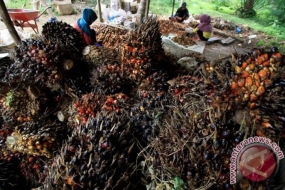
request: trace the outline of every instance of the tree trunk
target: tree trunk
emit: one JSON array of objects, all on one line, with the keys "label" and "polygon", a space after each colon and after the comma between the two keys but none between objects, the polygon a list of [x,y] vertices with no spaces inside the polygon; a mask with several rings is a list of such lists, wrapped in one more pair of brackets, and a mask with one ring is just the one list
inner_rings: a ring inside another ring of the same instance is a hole
[{"label": "tree trunk", "polygon": [[254,4],[256,0],[245,0],[244,3],[244,8],[245,10],[249,10],[249,11],[253,10],[254,6]]},{"label": "tree trunk", "polygon": [[139,24],[140,23],[141,23],[145,16],[146,4],[146,0],[141,0],[138,11],[137,12],[140,16]]}]

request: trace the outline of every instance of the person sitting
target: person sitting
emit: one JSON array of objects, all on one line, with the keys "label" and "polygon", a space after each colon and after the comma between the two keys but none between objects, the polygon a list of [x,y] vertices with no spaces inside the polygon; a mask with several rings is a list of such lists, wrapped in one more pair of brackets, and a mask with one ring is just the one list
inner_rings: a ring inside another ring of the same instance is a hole
[{"label": "person sitting", "polygon": [[196,32],[201,41],[209,41],[207,40],[211,37],[212,33],[212,27],[210,23],[211,21],[211,17],[209,15],[205,14],[204,14],[199,17],[200,22],[201,23],[197,25],[197,27],[192,31],[195,32]]},{"label": "person sitting", "polygon": [[183,21],[188,19],[189,17],[189,13],[187,8],[186,7],[187,3],[186,5],[186,2],[183,2],[181,6],[181,7],[178,8],[175,15],[171,17],[169,17],[170,20],[182,23]]},{"label": "person sitting", "polygon": [[75,23],[74,23],[73,27],[80,33],[84,40],[84,44],[87,45],[95,44],[96,42],[96,34],[94,30],[95,29],[91,29],[90,26],[93,22],[97,20],[97,18],[98,18],[96,14],[93,10],[89,8],[85,8],[82,13],[82,17]]}]

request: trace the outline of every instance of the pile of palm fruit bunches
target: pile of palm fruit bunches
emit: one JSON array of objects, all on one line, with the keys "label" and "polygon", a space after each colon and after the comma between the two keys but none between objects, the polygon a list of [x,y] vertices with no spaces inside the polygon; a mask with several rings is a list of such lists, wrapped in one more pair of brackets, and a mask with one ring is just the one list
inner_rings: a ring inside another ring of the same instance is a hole
[{"label": "pile of palm fruit bunches", "polygon": [[84,48],[79,33],[69,25],[63,22],[46,23],[42,30],[42,38],[26,40],[16,47],[10,57],[1,59],[0,113],[0,190],[34,189],[55,190],[83,189],[87,190],[167,189],[269,189],[276,184],[277,176],[258,183],[244,178],[235,185],[230,185],[230,158],[233,148],[244,139],[254,136],[266,137],[277,143],[281,142],[284,137],[285,111],[284,101],[285,75],[284,58],[275,46],[270,50],[254,49],[244,55],[235,55],[230,59],[218,62],[195,57],[198,62],[196,72],[189,72],[177,64],[174,57],[165,53],[162,47],[161,35],[157,17],[151,17],[136,29],[131,31],[108,25],[99,24],[95,26],[99,40],[103,42],[103,48],[91,45]]}]

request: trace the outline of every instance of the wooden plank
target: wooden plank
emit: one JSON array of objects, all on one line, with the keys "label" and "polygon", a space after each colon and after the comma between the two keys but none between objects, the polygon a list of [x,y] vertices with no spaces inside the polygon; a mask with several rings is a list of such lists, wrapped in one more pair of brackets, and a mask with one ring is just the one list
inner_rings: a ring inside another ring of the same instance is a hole
[{"label": "wooden plank", "polygon": [[0,16],[2,17],[3,21],[5,24],[10,34],[16,45],[20,45],[21,44],[21,40],[12,22],[6,7],[4,1],[2,0],[0,0]]},{"label": "wooden plank", "polygon": [[213,30],[213,34],[227,37],[230,37],[237,40],[241,42],[244,42],[244,39],[237,37],[233,35],[228,34],[218,30]]}]

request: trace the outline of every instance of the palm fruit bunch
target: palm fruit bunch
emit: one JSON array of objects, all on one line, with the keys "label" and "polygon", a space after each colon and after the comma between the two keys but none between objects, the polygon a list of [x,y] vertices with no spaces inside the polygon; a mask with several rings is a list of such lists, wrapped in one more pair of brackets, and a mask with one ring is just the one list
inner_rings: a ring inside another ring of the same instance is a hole
[{"label": "palm fruit bunch", "polygon": [[191,46],[196,45],[195,41],[193,41],[191,37],[188,37],[185,33],[182,35],[178,35],[172,38],[173,41],[181,45],[186,46]]},{"label": "palm fruit bunch", "polygon": [[116,94],[115,94],[107,96],[105,101],[102,107],[101,108],[101,112],[106,113],[103,115],[111,115],[111,113],[116,113],[121,114],[128,108],[128,104],[127,103],[129,99],[129,97],[122,93],[118,93]]},{"label": "palm fruit bunch", "polygon": [[155,67],[155,65],[159,59],[162,52],[163,52],[161,36],[158,23],[157,18],[153,16],[154,17],[149,17],[147,21],[139,26],[136,30],[130,31],[125,42],[122,45],[120,49],[121,57],[121,61],[122,67],[124,74],[133,80],[140,82],[144,79],[148,71],[151,67]]},{"label": "palm fruit bunch", "polygon": [[42,112],[41,108],[42,109],[47,101],[46,94],[42,94],[36,86],[28,86],[27,88],[23,87],[21,87],[17,89],[13,89],[11,90],[2,97],[0,101],[0,106],[2,110],[2,115],[5,116],[5,120],[7,121],[11,119],[13,120],[11,121],[18,123],[29,122],[33,120],[39,116]]},{"label": "palm fruit bunch", "polygon": [[99,66],[102,64],[110,63],[119,61],[119,55],[117,51],[113,49],[104,47],[102,46],[88,45],[90,46],[86,46],[83,52],[83,56],[84,60],[92,65]]},{"label": "palm fruit bunch", "polygon": [[169,73],[163,70],[159,70],[146,77],[145,81],[142,83],[140,85],[138,90],[140,94],[144,97],[146,97],[146,94],[143,94],[147,91],[151,91],[159,93],[161,92],[164,93],[168,91],[169,84],[167,82],[170,78],[170,77]]},{"label": "palm fruit bunch", "polygon": [[19,160],[15,160],[15,159],[9,161],[2,159],[0,159],[0,181],[1,181],[0,185],[0,189],[2,190],[6,190],[19,189],[28,190],[28,188],[25,188],[27,183],[25,179],[21,174],[18,168],[19,162]]},{"label": "palm fruit bunch", "polygon": [[77,96],[81,96],[84,94],[91,92],[92,88],[91,82],[90,77],[91,79],[91,74],[90,70],[94,69],[93,68],[92,66],[87,63],[83,58],[78,64],[73,65],[72,69],[66,71],[63,75],[64,79],[62,85],[65,88],[63,89],[68,89]]},{"label": "palm fruit bunch", "polygon": [[134,83],[129,79],[125,76],[123,74],[121,70],[121,65],[116,61],[109,61],[111,62],[106,62],[101,64],[94,68],[91,74],[92,76],[91,83],[97,93],[102,94],[108,95],[118,93],[129,93],[132,88],[133,85],[134,87]]},{"label": "palm fruit bunch", "polygon": [[[229,161],[232,149],[238,143],[245,137],[245,133],[239,132],[240,125],[236,124],[231,120],[226,120],[223,118],[230,118],[226,111],[228,109],[222,104],[221,95],[224,92],[215,85],[219,81],[211,81],[215,77],[210,77],[205,80],[202,78],[187,75],[175,78],[169,81],[170,86],[167,94],[169,110],[164,113],[163,119],[160,125],[158,137],[153,140],[150,149],[154,149],[150,154],[151,157],[146,162],[153,167],[154,172],[150,175],[160,176],[162,175],[167,176],[167,181],[171,181],[177,176],[185,182],[186,189],[190,189],[201,188],[206,189],[214,185],[216,189],[230,188],[229,177]],[[164,184],[156,184],[156,186],[160,186]],[[168,185],[173,187],[173,183]]]},{"label": "palm fruit bunch", "polygon": [[49,44],[59,44],[64,47],[64,57],[69,59],[76,60],[82,56],[82,51],[84,47],[83,39],[78,31],[70,25],[64,22],[60,21],[61,22],[48,22],[42,26],[42,35],[45,42]]},{"label": "palm fruit bunch", "polygon": [[87,121],[91,120],[96,117],[97,113],[100,109],[102,105],[102,97],[93,93],[88,93],[90,94],[85,94],[73,104],[72,109],[72,115],[71,119],[74,124],[77,125],[86,125]]},{"label": "palm fruit bunch", "polygon": [[2,81],[6,73],[7,68],[9,68],[9,66],[14,62],[10,59],[12,58],[7,57],[3,57],[5,58],[1,58],[0,61],[0,78]]},{"label": "palm fruit bunch", "polygon": [[177,34],[179,36],[184,34],[187,27],[187,25],[175,22],[173,22],[169,20],[159,20],[159,28],[162,35],[167,36],[171,33],[172,34]]},{"label": "palm fruit bunch", "polygon": [[66,138],[66,133],[68,132],[68,128],[63,124],[57,121],[51,120],[53,119],[43,118],[47,120],[39,120],[31,123],[27,122],[16,126],[14,132],[9,136],[7,138],[6,142],[7,148],[13,152],[18,152],[26,154],[33,156],[43,156],[49,158],[53,157],[53,152],[57,150],[61,145],[62,141]]},{"label": "palm fruit bunch", "polygon": [[21,45],[15,47],[14,60],[16,61],[10,67],[7,72],[6,77],[9,82],[13,82],[24,81],[30,83],[37,83],[43,86],[52,85],[61,80],[61,71],[63,70],[62,63],[62,53],[60,45],[56,43],[52,44],[48,44],[41,40],[28,39],[24,41],[23,40]]},{"label": "palm fruit bunch", "polygon": [[96,32],[96,37],[98,42],[100,41],[103,43],[104,47],[117,50],[118,52],[119,48],[125,39],[125,35],[127,34],[128,30],[124,28],[117,26],[108,25],[104,24],[97,24],[93,26],[93,27]]},{"label": "palm fruit bunch", "polygon": [[160,109],[153,109],[153,107],[149,108],[149,106],[144,102],[146,101],[142,101],[132,105],[130,108],[129,124],[130,126],[132,135],[137,139],[139,139],[139,141],[141,148],[148,146],[159,133],[159,127],[164,110]]},{"label": "palm fruit bunch", "polygon": [[281,64],[281,55],[278,51],[273,53],[269,53],[264,51],[260,49],[254,49],[252,52],[247,54],[239,59],[235,68],[235,76],[230,80],[232,92],[239,100],[241,102],[249,102],[249,106],[251,109],[255,108],[257,100],[261,98],[264,93],[265,93],[266,89],[272,85],[273,81],[274,72],[277,71]]},{"label": "palm fruit bunch", "polygon": [[112,189],[116,190],[127,189],[141,189],[140,183],[142,178],[139,170],[138,169],[139,166],[135,164],[137,160],[137,154],[139,151],[135,141],[132,137],[130,130],[127,124],[127,117],[118,117],[108,118],[100,114],[95,119],[83,126],[81,131],[74,131],[73,133],[62,147],[60,154],[55,157],[54,160],[57,164],[52,165],[50,169],[48,178],[47,178],[43,188],[63,189]]},{"label": "palm fruit bunch", "polygon": [[31,188],[36,188],[40,186],[44,183],[49,171],[48,172],[48,168],[54,163],[52,163],[52,159],[49,159],[45,157],[37,157],[28,155],[24,157],[19,165],[22,176],[24,176],[27,181],[28,186],[33,187]]}]

